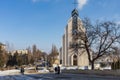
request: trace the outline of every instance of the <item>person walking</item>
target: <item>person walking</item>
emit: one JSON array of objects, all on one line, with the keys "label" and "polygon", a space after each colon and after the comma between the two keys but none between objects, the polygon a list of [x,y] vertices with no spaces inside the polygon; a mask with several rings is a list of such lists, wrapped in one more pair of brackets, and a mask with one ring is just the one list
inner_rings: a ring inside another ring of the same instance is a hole
[{"label": "person walking", "polygon": [[36,66],[36,72],[38,72],[38,66]]},{"label": "person walking", "polygon": [[24,75],[24,67],[21,67],[21,74]]},{"label": "person walking", "polygon": [[60,66],[58,65],[57,69],[57,73],[60,74]]},{"label": "person walking", "polygon": [[57,74],[57,65],[54,70],[55,70],[55,74]]}]

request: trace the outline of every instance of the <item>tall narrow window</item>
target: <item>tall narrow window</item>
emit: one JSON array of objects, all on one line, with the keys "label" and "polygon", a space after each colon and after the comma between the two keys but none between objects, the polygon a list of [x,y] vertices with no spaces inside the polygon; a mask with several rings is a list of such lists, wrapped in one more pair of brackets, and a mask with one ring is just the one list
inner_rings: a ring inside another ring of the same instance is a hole
[{"label": "tall narrow window", "polygon": [[75,54],[73,57],[73,65],[76,66],[77,66],[77,56]]}]

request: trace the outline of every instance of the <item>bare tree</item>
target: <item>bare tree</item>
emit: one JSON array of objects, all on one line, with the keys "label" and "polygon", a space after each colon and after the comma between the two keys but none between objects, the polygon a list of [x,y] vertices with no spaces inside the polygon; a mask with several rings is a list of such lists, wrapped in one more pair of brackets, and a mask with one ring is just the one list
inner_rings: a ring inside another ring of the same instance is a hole
[{"label": "bare tree", "polygon": [[35,61],[39,60],[37,58],[37,46],[35,44],[32,46],[32,50],[34,61]]},{"label": "bare tree", "polygon": [[114,57],[113,60],[113,62],[119,61],[120,59],[120,48],[118,47],[114,47],[112,48],[113,50],[114,51],[110,54],[115,56],[112,57]]},{"label": "bare tree", "polygon": [[57,57],[59,54],[57,47],[54,45],[52,45],[51,53],[48,55],[48,59],[50,63],[51,66],[55,61],[57,58]]},{"label": "bare tree", "polygon": [[5,44],[0,43],[0,67],[4,67],[3,66],[5,67],[6,64],[8,59],[8,55],[6,49],[4,48]]},{"label": "bare tree", "polygon": [[[91,64],[93,70],[94,68],[94,62],[99,58],[106,54],[112,53],[110,52],[113,50],[112,46],[116,46],[119,43],[120,39],[120,25],[118,25],[115,23],[111,21],[105,21],[101,22],[99,21],[95,21],[97,22],[92,24],[90,20],[88,18],[84,18],[83,21],[83,25],[85,28],[85,32],[78,32],[79,36],[83,42],[81,45],[83,45],[87,52],[89,61]],[[92,56],[91,54],[92,52]]]}]

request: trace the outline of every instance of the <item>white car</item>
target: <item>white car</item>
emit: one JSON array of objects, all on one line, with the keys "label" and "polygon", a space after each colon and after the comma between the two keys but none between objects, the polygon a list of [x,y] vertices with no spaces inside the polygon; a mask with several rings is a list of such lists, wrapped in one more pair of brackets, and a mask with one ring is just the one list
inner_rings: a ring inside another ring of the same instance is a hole
[{"label": "white car", "polygon": [[44,67],[38,67],[38,72],[43,73],[48,73],[50,71],[48,70]]}]

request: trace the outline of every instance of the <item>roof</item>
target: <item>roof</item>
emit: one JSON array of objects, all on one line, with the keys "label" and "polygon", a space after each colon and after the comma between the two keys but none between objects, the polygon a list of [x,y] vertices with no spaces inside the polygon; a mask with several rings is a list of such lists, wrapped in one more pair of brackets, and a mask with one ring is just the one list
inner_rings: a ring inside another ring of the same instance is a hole
[{"label": "roof", "polygon": [[0,42],[0,45],[4,45],[4,46],[6,45]]},{"label": "roof", "polygon": [[71,14],[72,16],[76,15],[79,16],[78,10],[76,8],[74,9],[73,10]]}]

